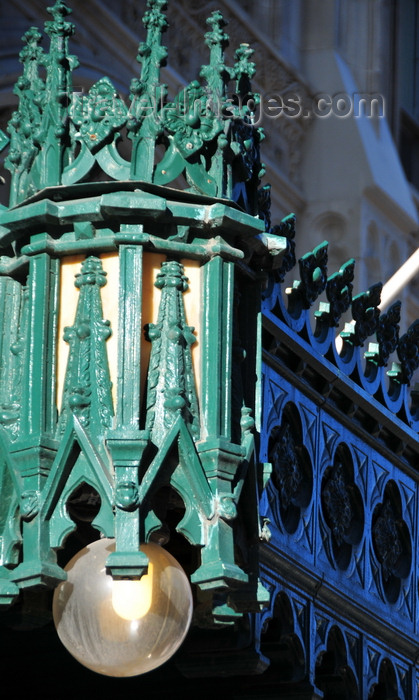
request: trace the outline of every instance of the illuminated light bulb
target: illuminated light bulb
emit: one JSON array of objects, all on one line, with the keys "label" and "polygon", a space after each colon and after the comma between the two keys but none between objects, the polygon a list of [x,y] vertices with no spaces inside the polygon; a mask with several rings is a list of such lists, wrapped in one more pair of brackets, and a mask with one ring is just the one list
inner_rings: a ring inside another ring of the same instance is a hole
[{"label": "illuminated light bulb", "polygon": [[148,573],[139,580],[124,580],[114,581],[106,571],[106,560],[115,547],[114,539],[101,539],[89,545],[74,556],[65,568],[68,578],[55,589],[53,604],[53,618],[59,638],[68,651],[82,664],[97,673],[117,677],[133,676],[148,672],[166,662],[180,646],[188,631],[192,614],[192,594],[187,576],[177,561],[165,550],[158,545],[151,543],[140,546],[149,559]]},{"label": "illuminated light bulb", "polygon": [[152,601],[153,579],[153,564],[149,562],[148,569],[148,573],[143,575],[140,580],[118,580],[113,582],[112,591],[112,605],[115,611],[121,618],[131,621],[141,618],[150,611]]}]

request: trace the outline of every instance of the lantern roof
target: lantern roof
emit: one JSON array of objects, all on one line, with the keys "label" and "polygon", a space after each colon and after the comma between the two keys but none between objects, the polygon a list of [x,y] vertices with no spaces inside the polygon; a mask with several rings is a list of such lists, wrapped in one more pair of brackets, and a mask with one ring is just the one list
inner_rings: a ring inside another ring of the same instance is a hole
[{"label": "lantern roof", "polygon": [[214,11],[207,20],[208,28],[204,38],[209,50],[208,64],[202,67],[198,78],[184,87],[173,97],[169,97],[167,85],[161,82],[160,70],[166,63],[168,53],[162,39],[168,25],[165,13],[167,0],[148,0],[143,20],[147,37],[139,45],[137,60],[142,67],[131,82],[128,103],[123,100],[108,77],[103,77],[85,93],[73,91],[72,75],[79,61],[69,50],[69,40],[76,29],[68,19],[71,9],[61,0],[48,9],[52,19],[45,23],[45,33],[49,38],[48,52],[41,47],[43,35],[36,27],[30,28],[23,37],[24,46],[20,54],[23,71],[14,88],[20,104],[9,121],[10,147],[5,163],[11,174],[10,206],[15,206],[49,187],[67,187],[82,183],[108,180],[123,182],[126,189],[133,189],[133,182],[159,186],[171,186],[197,196],[233,200],[249,214],[259,215],[258,189],[264,170],[259,155],[259,146],[264,131],[254,125],[254,112],[260,97],[251,90],[251,79],[255,72],[251,48],[245,42],[236,49],[234,66],[225,65],[224,50],[230,41],[225,31],[226,22],[219,11]]}]

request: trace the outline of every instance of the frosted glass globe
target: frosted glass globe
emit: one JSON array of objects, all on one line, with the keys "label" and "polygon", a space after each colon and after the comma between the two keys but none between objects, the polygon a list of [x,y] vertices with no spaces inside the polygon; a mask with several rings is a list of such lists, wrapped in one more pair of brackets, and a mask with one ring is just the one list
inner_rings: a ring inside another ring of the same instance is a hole
[{"label": "frosted glass globe", "polygon": [[106,560],[115,547],[114,539],[101,539],[90,544],[73,557],[65,568],[68,578],[55,589],[53,601],[53,618],[58,635],[66,649],[82,664],[95,672],[114,677],[134,676],[150,671],[167,661],[179,647],[187,633],[192,615],[192,596],[188,578],[176,559],[160,546],[152,543],[141,545],[141,549],[149,559],[148,573],[138,581],[130,580],[114,581],[106,571]]}]

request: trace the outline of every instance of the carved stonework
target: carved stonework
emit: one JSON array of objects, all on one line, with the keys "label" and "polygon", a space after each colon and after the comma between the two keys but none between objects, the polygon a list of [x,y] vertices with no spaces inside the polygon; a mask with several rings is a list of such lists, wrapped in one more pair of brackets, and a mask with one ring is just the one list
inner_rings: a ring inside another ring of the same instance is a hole
[{"label": "carved stonework", "polygon": [[[307,127],[307,122],[301,122],[295,118],[285,118],[276,122],[280,121],[280,127],[283,137],[283,144],[286,150],[286,164],[290,180],[297,186],[301,187],[301,164],[303,149],[303,141],[305,137],[305,131]],[[280,82],[281,87],[280,94],[286,93]],[[278,84],[278,76],[277,76],[274,84]],[[300,86],[295,86],[295,89],[299,89]]]}]

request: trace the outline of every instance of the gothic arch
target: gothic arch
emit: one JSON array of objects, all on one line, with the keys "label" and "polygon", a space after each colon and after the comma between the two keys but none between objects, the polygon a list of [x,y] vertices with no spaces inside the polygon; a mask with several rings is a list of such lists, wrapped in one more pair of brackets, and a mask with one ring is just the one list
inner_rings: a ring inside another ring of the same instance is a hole
[{"label": "gothic arch", "polygon": [[328,636],[326,649],[318,655],[316,662],[315,680],[316,686],[320,688],[324,694],[324,700],[335,700],[338,698],[342,700],[360,700],[360,694],[355,674],[348,657],[348,653],[345,640],[342,632],[337,625],[333,625],[330,630]]},{"label": "gothic arch", "polygon": [[303,642],[298,632],[298,628],[295,622],[295,616],[292,603],[286,592],[282,591],[276,595],[272,609],[265,620],[261,636],[261,653],[271,661],[267,673],[277,682],[284,684],[290,684],[300,682],[305,676],[305,652]]}]

